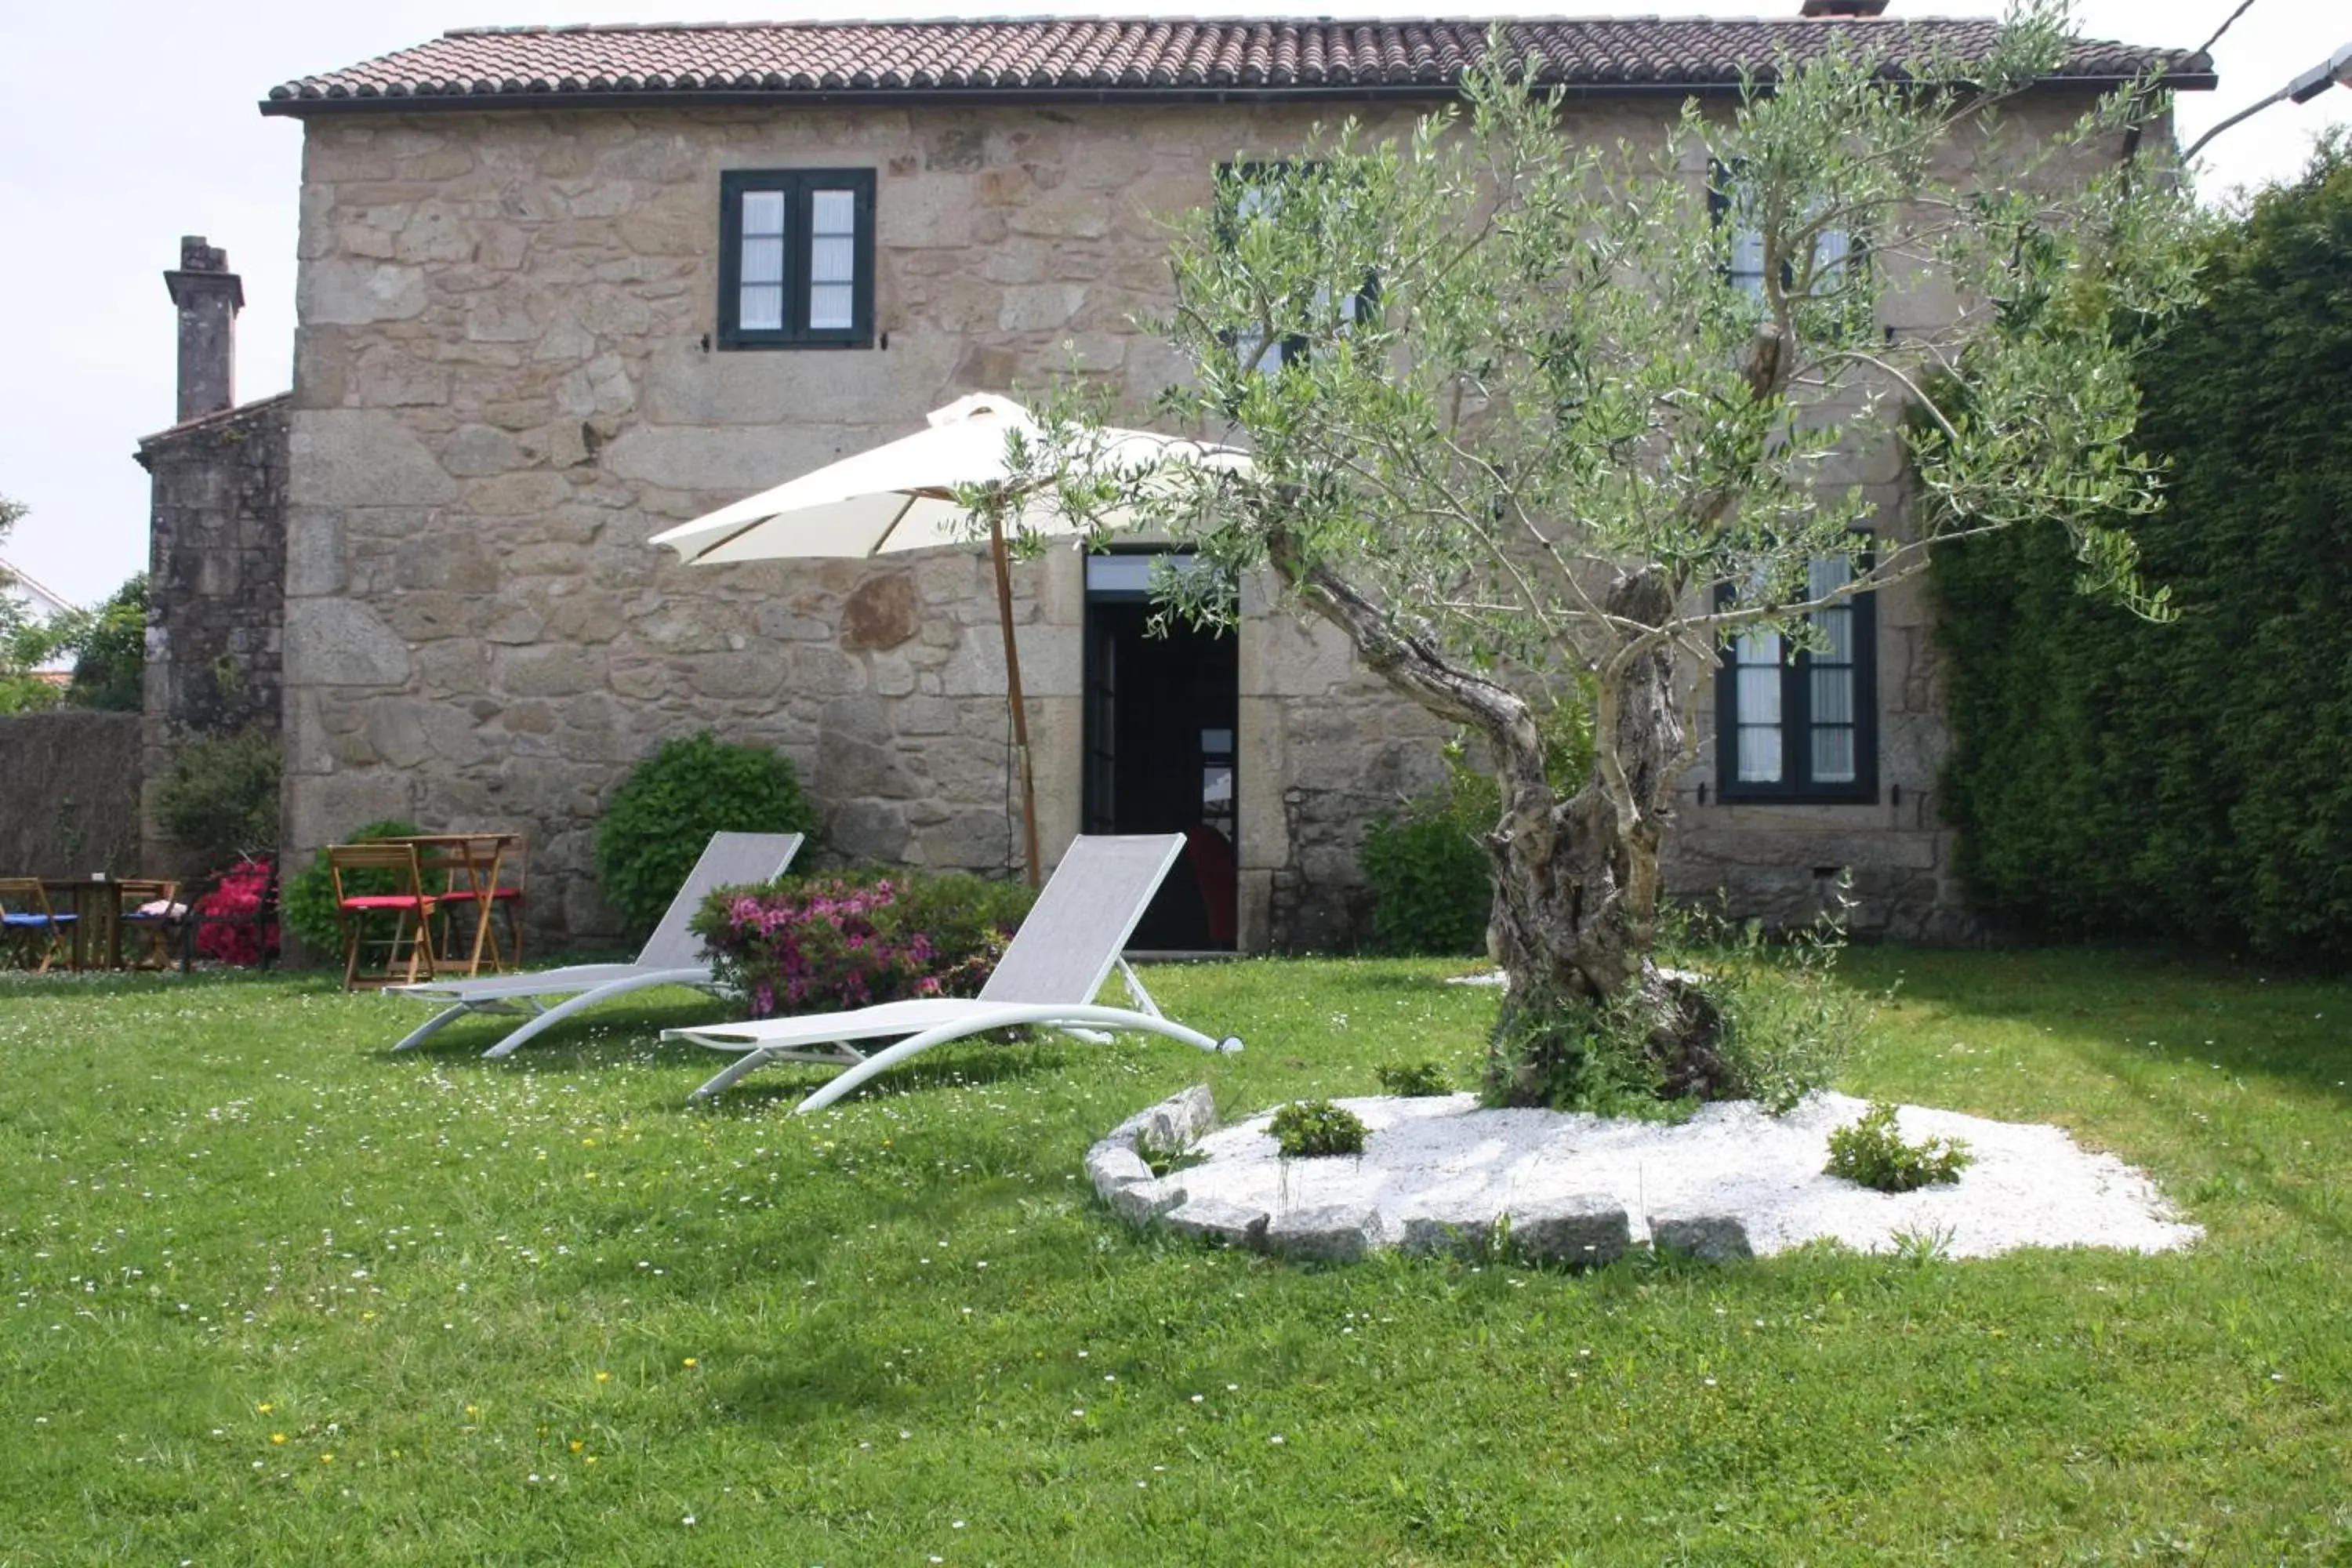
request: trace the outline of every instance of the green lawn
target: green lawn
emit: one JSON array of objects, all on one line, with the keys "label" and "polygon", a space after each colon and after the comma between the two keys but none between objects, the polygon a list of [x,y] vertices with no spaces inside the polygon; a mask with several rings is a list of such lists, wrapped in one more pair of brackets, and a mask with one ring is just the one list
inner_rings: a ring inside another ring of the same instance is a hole
[{"label": "green lawn", "polygon": [[1928,1264],[1814,1251],[1727,1269],[1631,1261],[1586,1276],[1397,1260],[1318,1272],[1123,1232],[1079,1179],[1084,1148],[1127,1113],[1204,1079],[1229,1112],[1301,1095],[1375,1092],[1374,1065],[1433,1053],[1471,1071],[1494,994],[1438,984],[1443,964],[1259,962],[1151,973],[1171,1013],[1247,1038],[1246,1055],[1212,1060],[1169,1042],[943,1049],[816,1119],[783,1115],[812,1078],[778,1068],[712,1112],[683,1102],[719,1058],[649,1043],[658,1026],[701,1016],[692,997],[624,1008],[500,1064],[477,1059],[491,1026],[460,1026],[418,1056],[388,1055],[411,1010],[310,978],[0,982],[0,1563],[2352,1563],[2352,1061],[2348,988],[2097,952],[1989,955],[1863,952],[1847,964],[1853,984],[1897,993],[1844,1087],[1995,1116],[2053,1120],[2150,1169],[2210,1234],[2188,1255],[2043,1254]]}]

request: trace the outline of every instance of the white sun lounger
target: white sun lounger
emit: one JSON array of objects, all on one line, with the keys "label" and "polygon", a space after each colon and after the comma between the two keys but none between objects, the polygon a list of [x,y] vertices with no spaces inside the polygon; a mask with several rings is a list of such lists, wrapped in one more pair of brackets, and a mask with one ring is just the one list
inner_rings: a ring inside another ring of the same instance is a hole
[{"label": "white sun lounger", "polygon": [[[709,892],[718,887],[762,883],[782,875],[803,846],[802,834],[715,833],[635,963],[572,965],[545,971],[389,987],[385,993],[444,1004],[446,1007],[400,1041],[394,1050],[412,1049],[457,1019],[473,1013],[524,1016],[527,1020],[484,1053],[487,1058],[503,1058],[541,1032],[584,1009],[624,994],[658,985],[682,985],[719,993],[710,966],[699,958],[699,941],[688,928]],[[545,998],[569,998],[549,1007]]]},{"label": "white sun lounger", "polygon": [[[1181,835],[1076,837],[976,999],[911,999],[841,1013],[664,1030],[663,1036],[738,1054],[738,1059],[693,1092],[696,1099],[715,1095],[756,1068],[773,1062],[815,1063],[846,1068],[795,1107],[795,1114],[831,1105],[873,1077],[935,1045],[1014,1025],[1045,1026],[1098,1041],[1106,1029],[1157,1033],[1212,1053],[1241,1050],[1238,1037],[1217,1040],[1163,1017],[1121,955],[1127,941],[1184,844]],[[1094,996],[1117,967],[1136,1006],[1129,1009],[1094,1005]],[[857,1042],[895,1037],[897,1043],[868,1054]]]}]

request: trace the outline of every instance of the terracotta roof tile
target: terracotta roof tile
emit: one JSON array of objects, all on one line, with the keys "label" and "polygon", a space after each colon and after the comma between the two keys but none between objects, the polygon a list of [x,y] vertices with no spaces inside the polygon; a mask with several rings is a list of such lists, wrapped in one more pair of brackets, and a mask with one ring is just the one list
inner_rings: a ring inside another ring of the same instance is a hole
[{"label": "terracotta roof tile", "polygon": [[[580,104],[652,97],[780,100],[858,97],[1162,96],[1234,92],[1255,96],[1443,91],[1486,49],[1486,20],[1399,21],[1037,18],[819,24],[610,25],[467,29],[382,58],[272,88],[263,112],[299,115],[341,108]],[[1896,58],[1935,48],[1970,57],[1989,48],[1999,25],[1988,18],[1869,20],[1629,17],[1509,21],[1511,43],[1540,58],[1545,81],[1576,89],[1679,89],[1735,85],[1743,68],[1819,56],[1842,34],[1862,39]],[[2187,52],[2078,39],[2054,75],[2064,79],[2113,82],[2160,66],[2178,88],[2211,87],[2210,60]]]}]

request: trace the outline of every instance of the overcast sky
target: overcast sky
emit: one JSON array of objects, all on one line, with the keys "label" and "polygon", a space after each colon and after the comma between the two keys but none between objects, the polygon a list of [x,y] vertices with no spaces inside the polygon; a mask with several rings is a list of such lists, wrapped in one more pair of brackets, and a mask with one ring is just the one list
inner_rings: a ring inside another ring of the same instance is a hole
[{"label": "overcast sky", "polygon": [[[856,9],[837,0],[687,0],[671,12],[650,0],[247,0],[232,7],[142,0],[84,7],[16,0],[0,7],[0,58],[11,66],[0,120],[0,300],[5,300],[6,362],[0,382],[0,492],[31,507],[3,550],[12,563],[76,602],[94,603],[147,563],[147,478],[131,457],[137,438],[171,424],[174,412],[174,317],[160,273],[175,264],[180,236],[199,233],[227,250],[248,301],[238,323],[237,395],[244,401],[285,390],[290,378],[299,123],[258,116],[256,106],[271,85],[419,43],[453,26],[541,22],[837,17]],[[2352,38],[2352,14],[2340,0],[2257,0],[2216,48],[2221,89],[2185,96],[2179,117],[2184,142],[2225,114],[2268,94]],[[2206,154],[2200,189],[2206,194],[2294,177],[2322,126],[2352,121],[2352,89],[2337,88],[2307,106],[2279,105],[2221,136]],[[2080,31],[2087,37],[2181,48],[2198,45],[2218,26],[2238,0],[2079,0]],[[1193,15],[1432,16],[1429,5],[1316,4],[1286,6],[1217,2]],[[1022,1],[1003,7],[964,5],[960,14],[1173,15],[1175,7]],[[1793,15],[1799,0],[1666,0],[1655,8],[1679,15]],[[1893,0],[1895,15],[1992,15],[1999,0]],[[1454,7],[1436,15],[1569,15],[1557,4]],[[916,4],[893,15],[958,15],[960,8]]]}]

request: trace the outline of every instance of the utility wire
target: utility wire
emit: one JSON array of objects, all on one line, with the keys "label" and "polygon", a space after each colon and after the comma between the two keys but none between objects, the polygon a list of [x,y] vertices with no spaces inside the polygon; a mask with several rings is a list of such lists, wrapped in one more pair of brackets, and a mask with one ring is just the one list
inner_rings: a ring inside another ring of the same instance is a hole
[{"label": "utility wire", "polygon": [[2234,24],[2239,19],[2250,9],[2255,0],[2242,0],[2238,5],[2215,31],[2195,52],[2200,54],[2208,54]]},{"label": "utility wire", "polygon": [[[2196,153],[2222,131],[2276,101],[2284,95],[2283,91],[2215,124],[2179,154],[2179,163],[2185,168]],[[2231,26],[2251,9],[2254,0],[2241,0],[2236,7],[2193,54],[2207,56]],[[2126,163],[2137,153],[2143,128],[2136,115],[2126,134],[2124,155]]]}]

